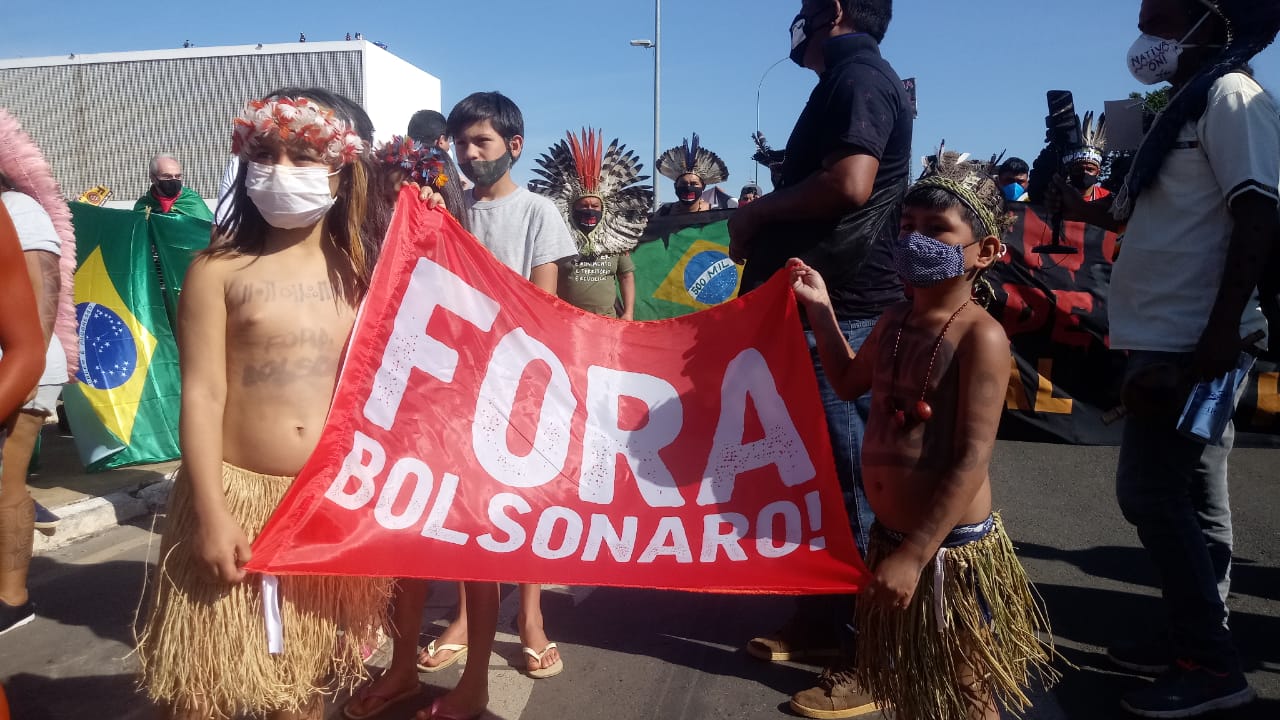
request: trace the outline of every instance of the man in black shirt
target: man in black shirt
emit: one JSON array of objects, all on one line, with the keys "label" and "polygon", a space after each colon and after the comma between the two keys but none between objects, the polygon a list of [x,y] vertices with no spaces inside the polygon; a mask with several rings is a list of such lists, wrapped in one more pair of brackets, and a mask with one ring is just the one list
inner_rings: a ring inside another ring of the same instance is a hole
[{"label": "man in black shirt", "polygon": [[[892,0],[804,0],[792,27],[792,60],[816,72],[820,78],[788,141],[779,189],[737,210],[729,224],[732,258],[746,264],[741,288],[748,293],[782,268],[790,257],[798,257],[819,271],[827,282],[836,316],[852,348],[859,348],[884,310],[903,299],[903,286],[891,262],[891,244],[899,229],[900,208],[909,180],[913,110],[901,79],[880,54],[879,47],[892,15]],[[852,678],[852,638],[847,632],[853,598],[806,598],[789,624],[772,637],[752,639],[747,651],[761,659],[780,660],[836,654],[829,638],[843,636],[836,664],[822,672],[817,687],[795,694],[790,707],[806,717],[843,718],[874,712],[875,707]],[[865,554],[868,531],[874,519],[862,488],[859,454],[870,398],[848,403],[837,398],[821,370],[815,337],[806,332],[828,420],[837,469],[858,548]]]}]

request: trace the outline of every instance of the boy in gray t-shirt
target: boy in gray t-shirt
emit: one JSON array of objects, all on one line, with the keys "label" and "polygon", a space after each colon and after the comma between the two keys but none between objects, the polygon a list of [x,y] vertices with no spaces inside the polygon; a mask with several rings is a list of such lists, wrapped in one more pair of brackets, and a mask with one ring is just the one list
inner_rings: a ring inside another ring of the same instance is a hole
[{"label": "boy in gray t-shirt", "polygon": [[[518,186],[510,176],[511,167],[522,153],[524,126],[521,112],[511,100],[496,92],[472,94],[454,107],[446,123],[463,173],[476,184],[466,195],[472,233],[504,264],[550,295],[556,295],[560,262],[576,256],[576,246],[552,201]],[[392,621],[394,646],[391,662],[381,676],[364,686],[348,704],[348,716],[369,717],[396,703],[419,692],[418,669],[433,673],[465,660],[466,668],[456,688],[433,702],[428,714],[432,717],[475,717],[484,712],[488,697],[487,672],[497,627],[499,592],[497,583],[466,582],[458,619],[420,653],[416,645],[428,589],[425,580],[400,579]],[[543,628],[539,585],[520,585],[521,609],[518,618],[525,672],[533,678],[545,678],[558,674],[565,668],[555,644],[548,639]]]},{"label": "boy in gray t-shirt", "polygon": [[[465,197],[470,214],[472,232],[503,264],[534,282],[538,287],[554,294],[556,286],[554,270],[558,261],[576,256],[576,247],[561,216],[551,201],[514,184],[508,172],[501,178],[512,185],[508,193],[500,195],[497,190],[478,185],[465,193]],[[550,266],[550,285],[542,275],[544,266]],[[476,192],[488,190],[484,199],[477,199]],[[478,171],[473,167],[470,172]]]}]

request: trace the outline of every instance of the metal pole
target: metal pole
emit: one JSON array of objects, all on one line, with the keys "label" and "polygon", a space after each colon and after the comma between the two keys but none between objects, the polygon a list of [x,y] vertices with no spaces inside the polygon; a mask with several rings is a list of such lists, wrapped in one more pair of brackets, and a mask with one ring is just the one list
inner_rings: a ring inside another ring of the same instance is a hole
[{"label": "metal pole", "polygon": [[654,134],[652,175],[654,191],[654,212],[656,213],[660,206],[659,195],[659,175],[657,171],[659,155],[661,151],[660,129],[661,85],[660,77],[661,69],[661,51],[662,47],[661,30],[661,0],[655,0],[654,90]]},{"label": "metal pole", "polygon": [[[760,130],[761,99],[763,84],[768,75],[774,68],[791,58],[787,57],[776,62],[767,69],[762,75],[758,84],[756,104],[756,135],[759,136]],[[754,181],[758,186],[759,178],[758,180],[759,163],[755,163],[754,174]]]}]

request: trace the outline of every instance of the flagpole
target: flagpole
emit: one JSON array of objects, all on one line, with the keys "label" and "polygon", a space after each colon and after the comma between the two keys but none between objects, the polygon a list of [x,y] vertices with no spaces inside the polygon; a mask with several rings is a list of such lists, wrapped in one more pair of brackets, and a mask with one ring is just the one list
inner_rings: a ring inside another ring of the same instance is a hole
[{"label": "flagpole", "polygon": [[660,206],[657,167],[659,155],[661,151],[660,130],[661,83],[660,79],[662,42],[661,37],[661,0],[655,0],[655,37],[654,60],[654,127],[653,164],[651,168],[651,173],[654,190],[654,199],[653,212],[657,212]]}]

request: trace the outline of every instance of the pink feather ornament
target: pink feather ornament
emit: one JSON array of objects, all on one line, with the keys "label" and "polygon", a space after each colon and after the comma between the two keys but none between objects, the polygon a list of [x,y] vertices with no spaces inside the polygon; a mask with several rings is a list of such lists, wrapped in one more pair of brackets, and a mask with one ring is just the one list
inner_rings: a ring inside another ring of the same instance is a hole
[{"label": "pink feather ornament", "polygon": [[79,368],[79,346],[73,292],[74,274],[77,266],[75,234],[70,210],[50,167],[38,146],[22,128],[19,121],[0,107],[0,172],[8,178],[14,189],[34,198],[49,216],[61,243],[60,271],[61,285],[55,329],[55,335],[66,352],[69,381],[73,381]]}]

